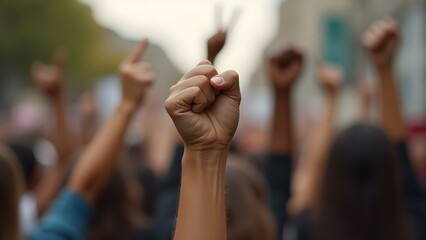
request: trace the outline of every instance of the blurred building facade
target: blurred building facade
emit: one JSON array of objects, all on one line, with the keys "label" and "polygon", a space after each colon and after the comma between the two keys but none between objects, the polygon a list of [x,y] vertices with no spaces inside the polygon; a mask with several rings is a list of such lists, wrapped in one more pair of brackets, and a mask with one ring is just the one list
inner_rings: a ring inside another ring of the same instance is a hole
[{"label": "blurred building facade", "polygon": [[[314,66],[316,59],[321,59],[327,62],[339,65],[345,70],[345,87],[343,92],[339,123],[345,125],[357,118],[358,102],[356,88],[353,87],[357,80],[361,78],[374,82],[375,75],[371,70],[360,43],[360,37],[365,29],[374,21],[387,16],[395,17],[401,26],[403,40],[396,68],[400,79],[402,99],[407,119],[412,120],[426,119],[426,61],[424,53],[426,52],[426,0],[299,0],[295,1],[289,0],[281,4],[280,8],[279,31],[270,46],[271,50],[284,43],[294,44],[306,52],[307,58],[305,62],[305,73],[296,88],[297,109],[303,109],[304,113],[299,114],[316,114],[321,98],[317,84],[315,83]],[[264,66],[260,66],[258,70],[253,76],[251,86],[255,89],[266,89],[267,76],[264,70]],[[255,90],[260,93],[265,90]]]}]

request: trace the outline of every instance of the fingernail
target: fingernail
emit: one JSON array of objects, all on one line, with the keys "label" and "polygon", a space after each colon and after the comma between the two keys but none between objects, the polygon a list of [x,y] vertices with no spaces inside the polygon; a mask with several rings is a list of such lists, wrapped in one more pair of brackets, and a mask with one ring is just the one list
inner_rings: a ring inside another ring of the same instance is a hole
[{"label": "fingernail", "polygon": [[222,77],[218,75],[211,78],[211,79],[214,83],[219,85],[223,83],[224,81],[223,77]]}]

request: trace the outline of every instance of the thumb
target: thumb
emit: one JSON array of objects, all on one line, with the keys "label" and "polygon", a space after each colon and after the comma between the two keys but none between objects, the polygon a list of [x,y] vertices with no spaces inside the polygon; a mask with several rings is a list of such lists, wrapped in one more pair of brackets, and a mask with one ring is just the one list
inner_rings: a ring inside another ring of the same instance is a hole
[{"label": "thumb", "polygon": [[232,70],[229,70],[213,77],[210,80],[211,86],[217,90],[221,90],[223,94],[229,97],[233,98],[237,100],[241,100],[241,96],[239,82],[239,74]]}]

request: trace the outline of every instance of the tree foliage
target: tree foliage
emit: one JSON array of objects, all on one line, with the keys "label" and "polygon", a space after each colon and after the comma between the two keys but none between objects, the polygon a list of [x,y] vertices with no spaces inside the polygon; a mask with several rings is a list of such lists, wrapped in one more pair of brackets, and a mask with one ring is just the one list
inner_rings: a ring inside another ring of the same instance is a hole
[{"label": "tree foliage", "polygon": [[114,52],[108,44],[106,32],[94,21],[90,8],[75,0],[0,0],[0,81],[24,81],[29,78],[29,68],[36,59],[49,63],[52,61],[52,55],[56,47],[61,46],[68,50],[67,74],[70,79],[77,83],[83,83],[91,80],[101,74],[108,73],[115,70],[117,62],[122,56],[118,50]]}]

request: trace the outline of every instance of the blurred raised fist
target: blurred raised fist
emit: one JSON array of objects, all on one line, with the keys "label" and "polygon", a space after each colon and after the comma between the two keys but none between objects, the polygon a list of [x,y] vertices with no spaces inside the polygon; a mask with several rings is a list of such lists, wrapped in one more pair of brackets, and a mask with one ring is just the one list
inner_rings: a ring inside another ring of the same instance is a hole
[{"label": "blurred raised fist", "polygon": [[285,90],[290,88],[296,79],[300,74],[303,64],[303,54],[298,49],[291,47],[286,47],[270,56],[268,64],[269,72],[271,80],[276,91],[277,90]]},{"label": "blurred raised fist", "polygon": [[332,65],[321,64],[318,66],[317,73],[317,77],[320,83],[326,92],[326,93],[330,95],[334,95],[338,93],[339,90],[342,83],[343,75],[342,71],[339,67]]},{"label": "blurred raised fist", "polygon": [[59,49],[55,51],[54,58],[54,65],[46,65],[40,62],[36,62],[32,65],[31,69],[31,73],[33,81],[37,88],[48,95],[50,97],[56,96],[60,92],[62,87],[63,69],[67,56],[65,49]]},{"label": "blurred raised fist", "polygon": [[202,61],[194,68],[182,77],[179,82],[170,88],[170,95],[166,101],[165,107],[173,121],[185,144],[186,148],[196,151],[211,150],[227,150],[238,125],[239,117],[239,109],[241,98],[239,86],[239,77],[237,73],[233,71],[227,71],[219,75],[216,70],[209,61]]},{"label": "blurred raised fist", "polygon": [[400,38],[397,25],[395,21],[391,19],[384,19],[386,20],[377,21],[364,33],[362,41],[365,48],[374,65],[379,69],[384,68],[391,67],[394,57],[399,45],[399,40]]},{"label": "blurred raised fist", "polygon": [[125,60],[120,64],[119,70],[121,78],[123,95],[123,101],[138,105],[143,99],[145,95],[147,88],[153,83],[154,79],[154,73],[150,64],[149,63],[140,61],[141,58],[148,44],[148,40],[144,39],[139,45],[135,51]]}]

